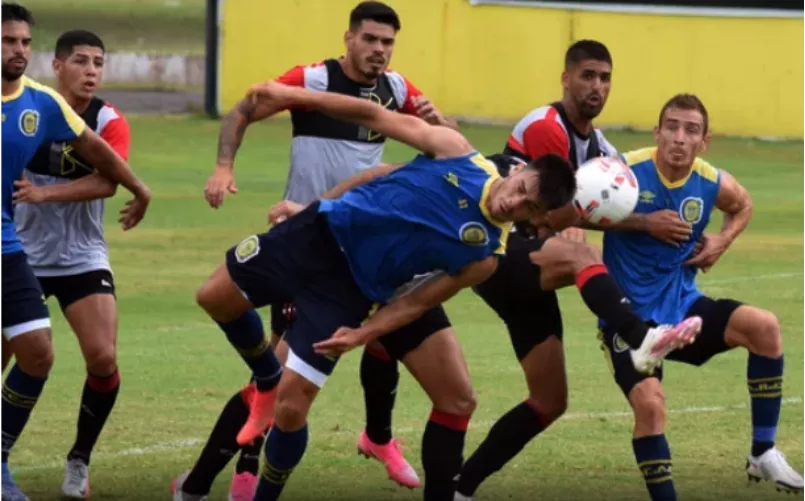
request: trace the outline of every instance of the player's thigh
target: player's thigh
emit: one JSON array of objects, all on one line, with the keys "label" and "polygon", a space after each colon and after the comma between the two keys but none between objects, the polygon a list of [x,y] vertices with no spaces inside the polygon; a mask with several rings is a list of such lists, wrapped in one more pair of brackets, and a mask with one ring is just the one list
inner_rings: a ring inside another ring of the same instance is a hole
[{"label": "player's thigh", "polygon": [[702,320],[702,328],[694,343],[672,352],[665,358],[695,366],[701,366],[713,357],[721,353],[728,351],[732,348],[727,342],[725,335],[731,318],[741,306],[740,302],[728,299],[721,299],[717,300],[704,296],[696,300],[688,311],[686,317],[699,316]]},{"label": "player's thigh", "polygon": [[[756,354],[768,357],[779,357],[782,353],[782,339],[779,321],[772,312],[752,306],[743,304],[734,309],[729,315],[724,334],[725,342],[729,347],[742,346]],[[729,309],[724,305],[721,315],[726,316]]]},{"label": "player's thigh", "polygon": [[476,400],[463,352],[453,329],[445,328],[428,337],[416,348],[403,357],[402,362],[428,395],[435,409],[445,413],[465,416],[474,413]]},{"label": "player's thigh", "polygon": [[652,375],[645,374],[636,370],[632,361],[630,350],[630,346],[611,328],[605,327],[599,330],[598,337],[606,362],[610,369],[612,376],[624,395],[628,400],[630,394],[634,388],[645,380],[653,378],[662,381],[663,371],[662,367],[656,369]]},{"label": "player's thigh", "polygon": [[443,307],[440,305],[427,311],[419,318],[397,330],[381,337],[374,343],[370,343],[366,349],[373,353],[384,355],[396,360],[401,360],[409,353],[415,350],[431,336],[443,330],[451,327],[451,323]]},{"label": "player's thigh", "polygon": [[2,255],[2,328],[4,337],[8,342],[9,352],[14,354],[18,364],[26,373],[41,377],[46,376],[52,366],[53,358],[49,312],[39,283],[29,267],[24,252]]},{"label": "player's thigh", "polygon": [[223,323],[235,320],[254,307],[252,302],[243,291],[240,285],[235,282],[228,269],[226,264],[219,266],[202,286],[196,291],[196,301],[215,321]]},{"label": "player's thigh", "polygon": [[575,278],[580,270],[592,265],[602,263],[602,258],[600,250],[592,245],[585,242],[575,242],[555,236],[544,241],[540,248],[530,253],[530,260],[541,269],[540,282],[543,290],[555,290],[575,284]]}]

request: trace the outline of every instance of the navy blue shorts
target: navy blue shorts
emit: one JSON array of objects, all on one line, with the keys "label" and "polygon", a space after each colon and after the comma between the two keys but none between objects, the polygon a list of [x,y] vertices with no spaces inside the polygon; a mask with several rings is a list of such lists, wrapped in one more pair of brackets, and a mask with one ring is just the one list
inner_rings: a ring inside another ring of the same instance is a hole
[{"label": "navy blue shorts", "polygon": [[2,255],[2,328],[4,337],[9,340],[19,335],[36,330],[50,327],[49,311],[40,285],[27,262],[27,256],[21,251]]},{"label": "navy blue shorts", "polygon": [[[729,299],[714,299],[704,296],[695,301],[687,313],[686,318],[693,316],[700,316],[703,322],[701,331],[694,343],[672,352],[665,359],[672,360],[696,366],[701,366],[714,356],[730,349],[725,340],[725,332],[730,316],[742,303]],[[655,377],[662,380],[663,374],[662,367],[658,368],[653,375],[642,374],[635,369],[630,356],[628,344],[609,328],[599,330],[599,339],[602,343],[602,349],[611,365],[616,382],[627,397],[634,386],[648,377]]]},{"label": "navy blue shorts", "polygon": [[269,232],[249,237],[226,253],[226,262],[228,271],[234,282],[255,308],[274,304],[293,303],[295,310],[294,320],[289,324],[285,337],[290,349],[286,366],[321,387],[336,365],[337,359],[318,355],[313,350],[313,344],[328,339],[341,327],[357,328],[367,317],[373,305],[372,301],[365,296],[355,282],[345,256],[336,241],[327,223],[326,216],[318,212],[319,203],[314,203],[296,215],[273,227]]}]

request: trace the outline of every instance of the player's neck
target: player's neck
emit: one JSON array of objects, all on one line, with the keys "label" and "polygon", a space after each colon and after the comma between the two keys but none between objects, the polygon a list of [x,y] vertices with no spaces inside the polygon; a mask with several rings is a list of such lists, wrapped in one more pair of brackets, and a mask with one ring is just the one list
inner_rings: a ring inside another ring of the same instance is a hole
[{"label": "player's neck", "polygon": [[65,100],[76,113],[80,114],[84,112],[88,108],[91,98],[87,99],[81,98],[77,96],[68,89],[58,86],[58,92],[63,96]]},{"label": "player's neck", "polygon": [[348,58],[344,57],[339,60],[339,62],[346,76],[351,80],[358,83],[363,85],[372,86],[376,84],[377,80],[373,79],[369,80],[358,70],[350,63]]},{"label": "player's neck", "polygon": [[658,156],[655,160],[655,164],[657,169],[664,178],[669,182],[673,183],[685,179],[693,166],[681,167],[672,166],[667,164]]},{"label": "player's neck", "polygon": [[583,116],[573,100],[569,99],[563,99],[562,103],[565,109],[568,119],[577,132],[586,138],[593,130],[593,125],[591,120]]},{"label": "player's neck", "polygon": [[22,77],[12,81],[5,80],[7,79],[2,79],[2,96],[10,96],[14,94],[19,91],[20,87],[22,84]]}]

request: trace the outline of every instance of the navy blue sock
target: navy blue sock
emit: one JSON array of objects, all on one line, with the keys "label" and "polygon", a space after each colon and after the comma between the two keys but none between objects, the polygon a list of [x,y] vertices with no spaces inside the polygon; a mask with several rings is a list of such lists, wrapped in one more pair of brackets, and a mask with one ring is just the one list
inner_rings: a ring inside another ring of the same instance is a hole
[{"label": "navy blue sock", "polygon": [[282,368],[270,345],[270,340],[265,336],[262,320],[256,310],[250,310],[237,319],[227,323],[216,322],[225,333],[229,341],[235,348],[252,371],[258,391],[268,391],[274,388],[279,382],[282,372]]},{"label": "navy blue sock", "polygon": [[254,501],[274,501],[278,499],[284,487],[294,468],[299,464],[305,451],[308,440],[308,427],[306,423],[303,428],[294,432],[285,432],[279,429],[276,425],[271,428],[265,442],[265,461],[263,465],[257,489],[255,494]]},{"label": "navy blue sock", "polygon": [[34,377],[25,373],[15,364],[8,373],[2,389],[2,462],[6,464],[11,449],[22,432],[37,401],[43,389],[47,378]]},{"label": "navy blue sock", "polygon": [[677,499],[672,476],[671,452],[665,436],[665,434],[633,438],[633,448],[636,460],[643,476],[652,501],[673,501]]},{"label": "navy blue sock", "polygon": [[761,455],[774,446],[781,407],[783,379],[783,356],[776,358],[769,358],[750,353],[748,358],[747,369],[747,381],[751,402],[752,434],[752,447],[751,454],[756,457]]}]

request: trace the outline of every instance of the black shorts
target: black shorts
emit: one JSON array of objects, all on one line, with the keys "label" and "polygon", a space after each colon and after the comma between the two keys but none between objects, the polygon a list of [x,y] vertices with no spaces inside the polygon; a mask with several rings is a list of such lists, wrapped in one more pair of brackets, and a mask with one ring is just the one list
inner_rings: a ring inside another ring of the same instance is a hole
[{"label": "black shorts", "polygon": [[475,287],[474,291],[491,307],[506,324],[516,356],[520,361],[536,346],[553,336],[561,340],[563,335],[562,319],[557,296],[555,291],[542,291],[540,284],[540,268],[529,260],[529,254],[541,248],[546,240],[535,238],[527,239],[514,232],[508,239],[506,255],[500,258],[497,270],[488,280]]},{"label": "black shorts", "polygon": [[277,303],[270,306],[270,322],[272,334],[275,334],[281,337],[285,334],[290,324],[295,313],[291,303]]},{"label": "black shorts", "polygon": [[424,341],[432,335],[444,329],[451,327],[451,324],[442,306],[440,305],[425,312],[420,318],[401,328],[377,339],[392,359],[401,360],[405,355],[419,347]]},{"label": "black shorts", "polygon": [[94,294],[108,294],[115,295],[114,279],[110,271],[103,269],[74,275],[64,276],[43,276],[37,277],[45,297],[55,296],[59,303],[61,310],[65,311],[70,305],[84,298]]},{"label": "black shorts", "polygon": [[329,339],[339,327],[357,328],[368,315],[373,305],[372,301],[365,296],[355,282],[346,259],[327,224],[326,215],[318,213],[319,203],[313,203],[301,212],[272,228],[269,232],[249,237],[226,253],[227,270],[234,282],[255,308],[292,301],[295,308],[295,316],[284,336],[290,348],[286,366],[321,388],[337,363],[337,359],[316,354],[313,350],[314,343]]},{"label": "black shorts", "polygon": [[[729,319],[732,314],[742,303],[729,299],[720,299],[716,300],[708,297],[701,297],[692,305],[685,317],[698,316],[702,318],[702,329],[694,343],[672,352],[665,359],[672,360],[696,366],[700,366],[716,355],[727,351],[731,348],[726,343],[724,336]],[[655,377],[662,380],[663,374],[662,367],[658,368],[652,376],[638,372],[634,367],[630,356],[628,344],[609,328],[599,329],[599,339],[602,343],[602,348],[614,373],[614,377],[616,382],[627,397],[633,387],[646,378]]]},{"label": "black shorts", "polygon": [[4,337],[9,340],[19,335],[36,330],[50,327],[49,311],[39,283],[33,273],[27,261],[27,255],[22,251],[2,255],[2,329]]}]

